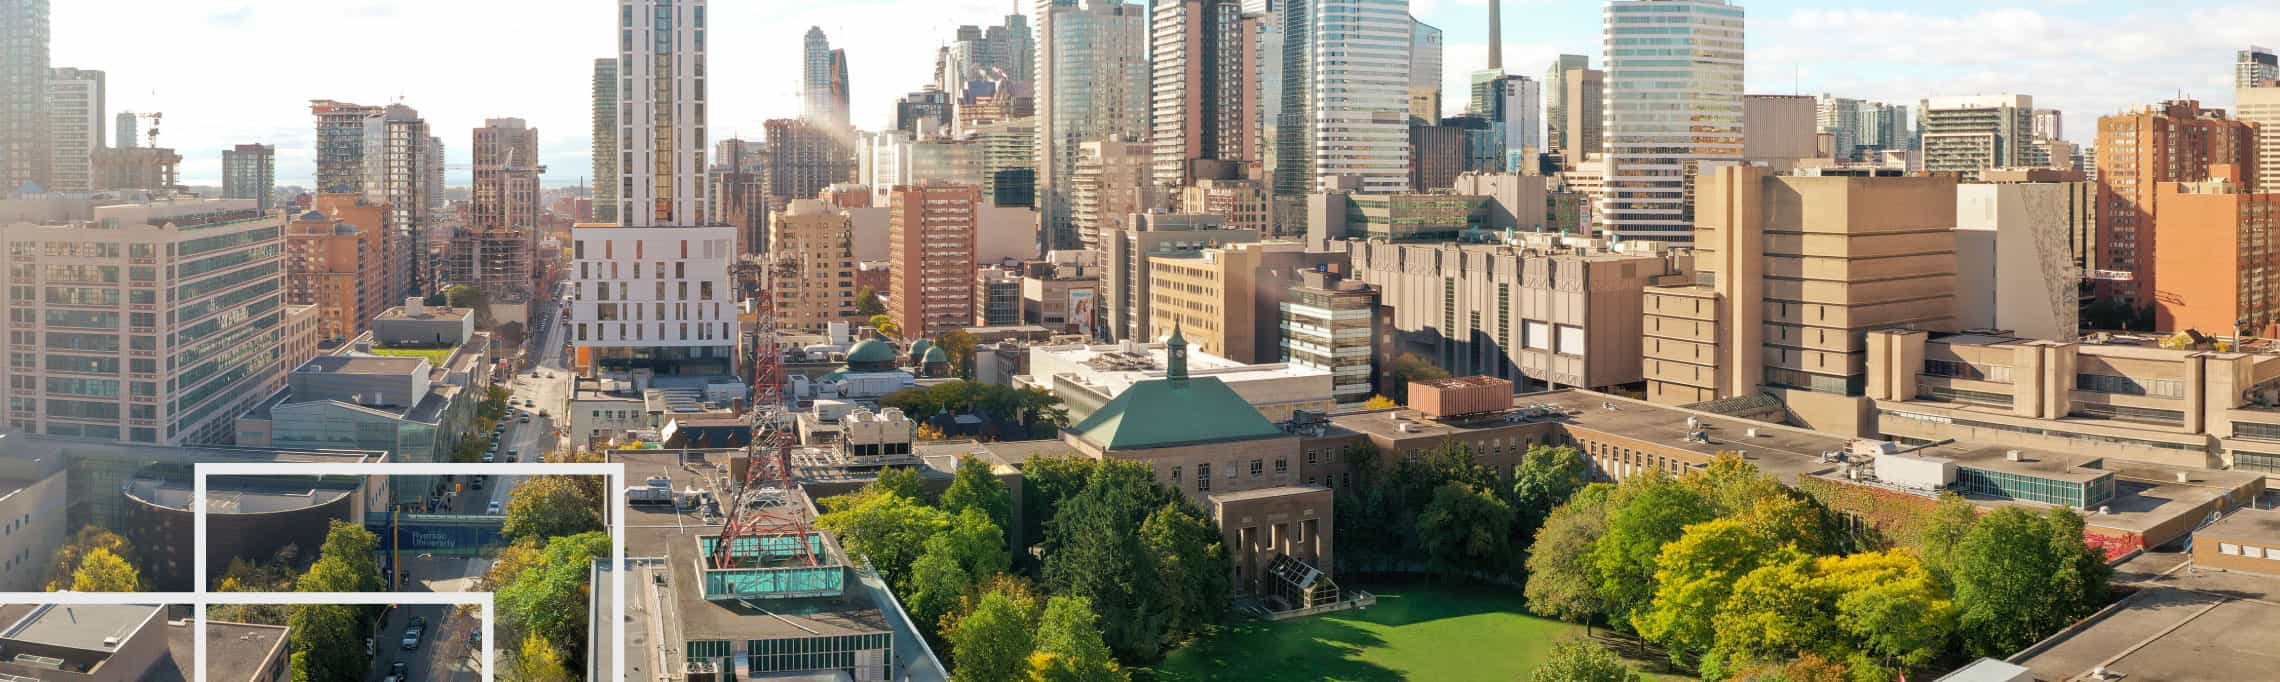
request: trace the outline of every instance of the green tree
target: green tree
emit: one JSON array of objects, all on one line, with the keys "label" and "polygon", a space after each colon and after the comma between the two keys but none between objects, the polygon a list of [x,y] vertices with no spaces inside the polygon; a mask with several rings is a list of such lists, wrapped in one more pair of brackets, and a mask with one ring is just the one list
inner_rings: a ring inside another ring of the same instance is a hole
[{"label": "green tree", "polygon": [[358,524],[332,520],[317,559],[306,572],[295,580],[294,590],[301,592],[366,592],[387,590],[388,586],[379,566],[377,554],[379,543],[378,537]]},{"label": "green tree", "polygon": [[1638,682],[1641,678],[1639,674],[1624,664],[1618,656],[1601,645],[1587,639],[1569,638],[1555,642],[1542,663],[1529,676],[1529,682]]},{"label": "green tree", "polygon": [[887,467],[879,470],[875,479],[866,484],[866,488],[874,487],[880,490],[902,496],[915,502],[928,502],[920,475],[915,467]]},{"label": "green tree", "polygon": [[1097,460],[1086,458],[1060,456],[1031,458],[1022,467],[1022,498],[1026,509],[1047,510],[1043,513],[1026,514],[1022,521],[1021,536],[1027,544],[1035,545],[1043,540],[1045,528],[1062,501],[1076,494],[1084,488]]},{"label": "green tree", "polygon": [[1822,553],[1832,546],[1818,510],[1800,494],[1746,461],[1738,452],[1725,451],[1716,454],[1708,466],[1691,471],[1681,478],[1681,483],[1696,491],[1719,517],[1738,517],[1776,542],[1794,544],[1809,554]]},{"label": "green tree", "polygon": [[575,678],[571,673],[559,650],[533,634],[525,638],[520,646],[508,679],[520,682],[572,682]]},{"label": "green tree", "polygon": [[1003,532],[981,509],[969,508],[950,516],[945,530],[925,539],[923,548],[926,553],[943,553],[955,559],[960,566],[977,579],[1005,572],[1010,566],[1010,557]]},{"label": "green tree", "polygon": [[[1036,631],[1035,653],[1051,656],[1045,668],[1052,670],[1052,678],[1082,682],[1119,682],[1129,679],[1129,674],[1121,669],[1102,637],[1097,618],[1088,600],[1082,597],[1056,596],[1048,600]],[[1038,666],[1032,665],[1032,675],[1037,675]]]},{"label": "green tree", "polygon": [[920,555],[910,566],[910,575],[903,590],[905,604],[915,624],[931,635],[942,629],[940,624],[957,609],[963,596],[972,590],[979,577],[970,574],[951,553],[929,551]]},{"label": "green tree", "polygon": [[547,540],[537,562],[524,570],[495,594],[498,624],[495,628],[501,642],[521,642],[535,636],[562,653],[565,660],[584,660],[587,628],[587,606],[591,594],[590,571],[593,560],[610,556],[611,538],[606,532],[590,532]]},{"label": "green tree", "polygon": [[131,565],[135,563],[136,554],[124,538],[112,532],[89,524],[80,530],[49,559],[45,573],[45,591],[60,591],[68,589],[79,566],[87,555],[98,549],[103,550]]},{"label": "green tree", "polygon": [[2040,516],[2015,507],[2002,507],[1978,519],[1955,550],[1953,574],[1955,601],[1962,606],[1958,624],[1964,650],[1973,655],[1996,655],[2016,651],[2090,613],[2105,601],[2111,571],[2100,553],[2083,543],[2081,517],[2064,508],[2053,508]]},{"label": "green tree", "polygon": [[1715,617],[1732,592],[1734,583],[1774,556],[1778,546],[1774,540],[1756,532],[1738,520],[1725,517],[1688,526],[1680,538],[1663,546],[1657,564],[1655,595],[1647,608],[1631,619],[1641,637],[1662,647],[1675,665],[1690,666],[1716,643]]},{"label": "green tree", "polygon": [[1943,596],[1918,559],[1908,552],[1863,552],[1845,556],[1813,557],[1785,548],[1737,582],[1716,616],[1717,643],[1700,663],[1704,679],[1717,680],[1810,654],[1845,663],[1856,679],[1893,679],[1902,671],[1935,659],[1954,629],[1955,604]]},{"label": "green tree", "polygon": [[1385,371],[1391,383],[1391,389],[1397,401],[1406,404],[1409,383],[1450,377],[1448,372],[1423,356],[1413,353],[1403,353],[1390,360]]},{"label": "green tree", "polygon": [[887,310],[881,301],[876,291],[871,287],[866,286],[859,290],[856,303],[856,311],[859,316],[869,318],[886,314]]},{"label": "green tree", "polygon": [[461,284],[447,287],[444,292],[444,303],[450,307],[470,309],[475,312],[477,325],[481,328],[490,329],[493,321],[489,311],[487,294],[479,288],[472,285]]},{"label": "green tree", "polygon": [[981,510],[999,529],[1012,529],[1012,499],[1010,491],[995,475],[990,464],[970,456],[960,458],[954,479],[942,496],[940,502],[941,508],[955,515],[969,509]]},{"label": "green tree", "polygon": [[511,584],[525,571],[543,562],[543,538],[526,536],[513,541],[497,553],[481,582],[483,591],[495,592],[505,585]]},{"label": "green tree", "polygon": [[935,346],[943,349],[957,375],[961,377],[970,377],[976,350],[980,338],[963,330],[954,329],[943,333],[934,340]]},{"label": "green tree", "polygon": [[1606,531],[1593,546],[1590,557],[1599,582],[1597,593],[1612,624],[1637,630],[1632,616],[1651,601],[1655,588],[1654,578],[1663,545],[1679,538],[1686,526],[1715,518],[1715,510],[1695,487],[1681,483],[1655,469],[1627,480],[1616,488],[1608,507]]},{"label": "green tree", "polygon": [[526,537],[550,538],[574,535],[604,529],[601,507],[572,476],[535,476],[515,486],[504,508],[505,521],[500,534],[510,540]]},{"label": "green tree", "polygon": [[1510,506],[1489,490],[1458,481],[1451,481],[1441,486],[1418,516],[1415,533],[1425,547],[1432,563],[1445,569],[1461,571],[1491,570],[1507,565],[1513,515]]},{"label": "green tree", "polygon": [[1513,475],[1512,503],[1519,535],[1523,541],[1531,540],[1552,511],[1588,483],[1589,465],[1585,457],[1572,446],[1532,445]]},{"label": "green tree", "polygon": [[1141,613],[1160,614],[1164,621],[1156,643],[1165,649],[1218,621],[1224,611],[1231,588],[1227,560],[1218,529],[1178,499],[1168,499],[1143,521],[1139,531],[1145,562],[1153,567],[1155,582],[1140,591],[1141,603],[1150,607]]},{"label": "green tree", "polygon": [[1005,573],[1001,573],[981,580],[963,596],[959,598],[957,606],[941,619],[939,629],[942,637],[947,638],[955,633],[965,616],[977,611],[981,598],[994,594],[1010,600],[1025,617],[1035,620],[1042,612],[1046,599],[1038,585],[1027,577]]},{"label": "green tree", "polygon": [[993,592],[983,596],[972,613],[965,616],[954,634],[950,635],[954,664],[952,679],[961,682],[998,682],[1015,679],[1027,670],[1026,662],[1033,648],[1032,622],[1029,616],[1005,595]]},{"label": "green tree", "polygon": [[1979,514],[1977,507],[1961,496],[1953,493],[1944,493],[1930,512],[1906,529],[1901,544],[1914,550],[1937,581],[1946,589],[1953,590],[1957,549],[1961,547],[1966,536],[1978,520]]},{"label": "green tree", "polygon": [[365,655],[362,643],[364,626],[356,608],[345,605],[320,604],[299,606],[287,623],[290,630],[294,679],[318,681],[362,679],[369,669],[370,656]]},{"label": "green tree", "polygon": [[96,548],[86,554],[73,573],[70,589],[77,592],[132,592],[137,590],[141,582],[139,572],[124,560],[106,549]]},{"label": "green tree", "polygon": [[1538,614],[1588,626],[1604,607],[1596,592],[1600,579],[1590,558],[1591,550],[1605,532],[1607,504],[1614,486],[1602,483],[1588,485],[1551,512],[1531,545],[1526,563],[1527,579],[1525,590],[1529,609]]},{"label": "green tree", "polygon": [[892,586],[906,586],[911,565],[923,550],[928,538],[949,528],[951,519],[947,513],[904,496],[869,487],[856,493],[828,498],[822,502],[831,511],[817,518],[816,525],[835,534],[849,553],[865,557]]},{"label": "green tree", "polygon": [[[1110,459],[1096,464],[1082,491],[1061,501],[1046,533],[1044,573],[1046,588],[1055,595],[1087,597],[1101,617],[1104,639],[1122,660],[1154,660],[1166,642],[1183,637],[1185,628],[1214,620],[1227,592],[1224,551],[1200,516],[1180,506],[1174,494],[1156,485],[1146,464]],[[1208,585],[1219,580],[1216,591]]]},{"label": "green tree", "polygon": [[882,313],[872,315],[867,322],[873,329],[881,335],[893,339],[900,339],[903,331],[890,315]]}]

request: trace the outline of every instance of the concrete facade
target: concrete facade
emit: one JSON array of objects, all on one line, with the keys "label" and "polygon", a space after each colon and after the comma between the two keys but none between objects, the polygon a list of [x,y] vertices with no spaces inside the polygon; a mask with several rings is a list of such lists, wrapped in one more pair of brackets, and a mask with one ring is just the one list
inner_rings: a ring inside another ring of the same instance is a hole
[{"label": "concrete facade", "polygon": [[1261,242],[1228,245],[1196,251],[1153,256],[1148,259],[1150,316],[1136,338],[1153,338],[1181,327],[1195,349],[1249,364],[1281,360],[1279,306],[1301,271],[1333,265],[1343,267],[1344,253],[1310,252],[1295,242]]},{"label": "concrete facade", "polygon": [[2049,160],[2040,158],[2033,143],[2033,100],[2030,95],[1988,95],[1936,97],[1920,100],[1918,112],[1918,129],[1927,172],[1956,172],[1964,179],[1977,179],[1980,172],[1988,169],[2042,166]]},{"label": "concrete facade", "polygon": [[1152,258],[1165,255],[1198,252],[1206,248],[1261,241],[1256,231],[1228,228],[1225,219],[1215,215],[1143,213],[1133,215],[1132,229],[1108,234],[1101,250],[1106,253],[1102,307],[1107,327],[1100,333],[1103,340],[1152,339],[1149,334],[1152,311],[1150,264]]},{"label": "concrete facade", "polygon": [[2201,182],[2161,182],[2154,192],[2155,202],[2163,208],[2153,222],[2153,232],[2169,243],[2165,249],[2153,251],[2149,263],[2159,279],[2151,281],[2155,329],[2170,331],[2196,330],[2207,334],[2234,337],[2240,334],[2272,336],[2280,332],[2280,254],[2271,242],[2280,232],[2280,194],[2253,194],[2230,166],[2213,166],[2211,172],[2219,178]]},{"label": "concrete facade", "polygon": [[784,212],[775,214],[767,221],[769,281],[775,297],[774,306],[777,324],[787,329],[809,332],[825,331],[832,322],[849,321],[856,316],[855,262],[852,243],[853,225],[848,213],[831,209],[816,199],[794,199]]},{"label": "concrete facade", "polygon": [[2097,269],[2114,274],[2100,274],[2101,293],[2133,306],[2155,305],[2160,287],[2158,265],[2160,187],[2169,183],[2217,179],[2214,167],[2227,164],[2240,170],[2234,184],[2255,187],[2258,137],[2255,126],[2227,118],[2223,110],[2203,109],[2196,100],[2174,100],[2126,113],[2101,117],[2098,121],[2097,176],[2101,213],[2097,219],[2099,253]]},{"label": "concrete facade", "polygon": [[978,186],[932,184],[896,187],[890,198],[889,256],[891,285],[888,306],[890,316],[909,338],[931,338],[949,330],[970,326],[975,305],[975,254],[978,229],[978,212],[982,202]]},{"label": "concrete facade", "polygon": [[1818,99],[1812,96],[1800,95],[1746,95],[1742,98],[1744,127],[1747,131],[1743,147],[1743,159],[1750,163],[1767,165],[1777,170],[1792,168],[1805,159],[1825,158],[1818,145]]},{"label": "concrete facade", "polygon": [[[2071,341],[2079,329],[2083,271],[2079,259],[2086,251],[2095,226],[2095,185],[2073,174],[2043,181],[1958,184],[1957,189],[1956,226],[1958,325],[1964,328],[2003,329],[2024,337]],[[1986,176],[1999,177],[2007,171],[1991,171]]]},{"label": "concrete facade", "polygon": [[391,240],[386,230],[388,211],[385,205],[368,202],[359,195],[322,193],[316,196],[312,210],[292,218],[286,227],[286,303],[318,306],[320,313],[320,333],[325,339],[346,340],[369,329],[370,321],[395,299],[386,283],[392,280]]},{"label": "concrete facade", "polygon": [[638,368],[654,369],[658,374],[726,374],[732,370],[737,338],[735,297],[728,272],[736,237],[732,227],[621,227],[581,224],[572,231],[570,272],[574,272],[568,331],[577,353],[573,364],[582,372],[623,372]]}]

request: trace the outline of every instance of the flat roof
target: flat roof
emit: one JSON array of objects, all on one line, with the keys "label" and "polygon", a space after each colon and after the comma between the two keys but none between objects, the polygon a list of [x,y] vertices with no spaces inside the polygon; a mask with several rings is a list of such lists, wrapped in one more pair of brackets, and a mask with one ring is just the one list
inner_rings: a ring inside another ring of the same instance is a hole
[{"label": "flat roof", "polygon": [[[2020,661],[2040,680],[2073,680],[2101,666],[2130,680],[2185,681],[2272,679],[2275,659],[2269,643],[2280,638],[2280,604],[2272,600],[2280,591],[2280,578],[2209,569],[2187,562],[2159,574],[2130,573],[2137,591],[2069,633],[2057,636],[2049,646]],[[2117,572],[2117,582],[2124,580],[2124,573]]]},{"label": "flat roof", "polygon": [[[0,641],[11,641],[106,653],[115,652],[118,642],[124,642],[149,624],[156,622],[163,624],[163,606],[150,604],[50,604],[35,606],[30,613],[0,633]],[[106,646],[105,638],[115,638],[116,642]]]},{"label": "flat roof", "polygon": [[[664,561],[639,563],[629,570],[628,585],[654,585],[658,575],[667,581],[661,590],[629,595],[628,612],[662,620],[668,641],[659,644],[678,649],[689,641],[797,638],[893,632],[885,614],[850,587],[846,593],[832,597],[714,601],[704,599],[699,574],[699,537],[718,535],[723,528],[698,514],[669,508],[642,506],[626,510],[626,555],[630,558],[658,558]],[[627,480],[643,480],[656,476],[670,476],[677,490],[692,487],[710,490],[713,482],[680,467],[678,451],[612,451],[612,460],[627,464]],[[803,517],[813,514],[803,494],[792,505]]]},{"label": "flat roof", "polygon": [[2250,543],[2280,545],[2280,512],[2245,508],[2230,513],[2216,522],[2196,531],[2194,535],[2206,535]]},{"label": "flat roof", "polygon": [[212,682],[250,682],[264,670],[272,655],[284,656],[279,650],[289,630],[286,626],[209,621],[204,625],[207,632],[207,648],[205,662],[206,679]]},{"label": "flat roof", "polygon": [[1260,499],[1265,499],[1329,491],[1329,488],[1316,485],[1291,485],[1211,494],[1207,496],[1211,501],[1224,503]]},{"label": "flat roof", "polygon": [[422,312],[416,315],[408,312],[403,306],[389,308],[373,318],[376,320],[410,320],[419,321],[434,320],[439,321],[446,320],[455,321],[465,319],[474,314],[471,308],[455,308],[444,306],[422,306]]},{"label": "flat roof", "polygon": [[[354,492],[354,483],[345,483],[340,486],[310,486],[289,488],[261,487],[234,488],[225,483],[210,483],[206,511],[218,514],[262,514],[302,510],[333,503]],[[187,512],[193,489],[189,482],[143,476],[130,480],[126,486],[126,494],[169,509]]]},{"label": "flat roof", "polygon": [[321,355],[310,359],[300,367],[295,369],[294,373],[319,374],[406,375],[415,373],[428,364],[425,358],[400,356],[352,355]]}]

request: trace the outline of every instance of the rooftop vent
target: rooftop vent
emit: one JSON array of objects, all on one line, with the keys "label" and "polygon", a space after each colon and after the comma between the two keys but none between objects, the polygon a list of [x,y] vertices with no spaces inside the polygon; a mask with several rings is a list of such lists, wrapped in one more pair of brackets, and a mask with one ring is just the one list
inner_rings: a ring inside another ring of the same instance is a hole
[{"label": "rooftop vent", "polygon": [[2023,461],[2023,454],[2019,449],[2006,450],[2005,457],[2006,461],[2013,462],[2019,462]]}]

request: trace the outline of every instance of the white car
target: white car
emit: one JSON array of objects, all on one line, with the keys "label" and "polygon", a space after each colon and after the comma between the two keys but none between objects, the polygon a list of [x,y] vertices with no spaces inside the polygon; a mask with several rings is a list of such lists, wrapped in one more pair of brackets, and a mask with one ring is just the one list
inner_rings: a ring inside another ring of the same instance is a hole
[{"label": "white car", "polygon": [[488,514],[497,515],[502,513],[502,509],[501,504],[497,501],[493,501],[488,504],[487,511]]}]

